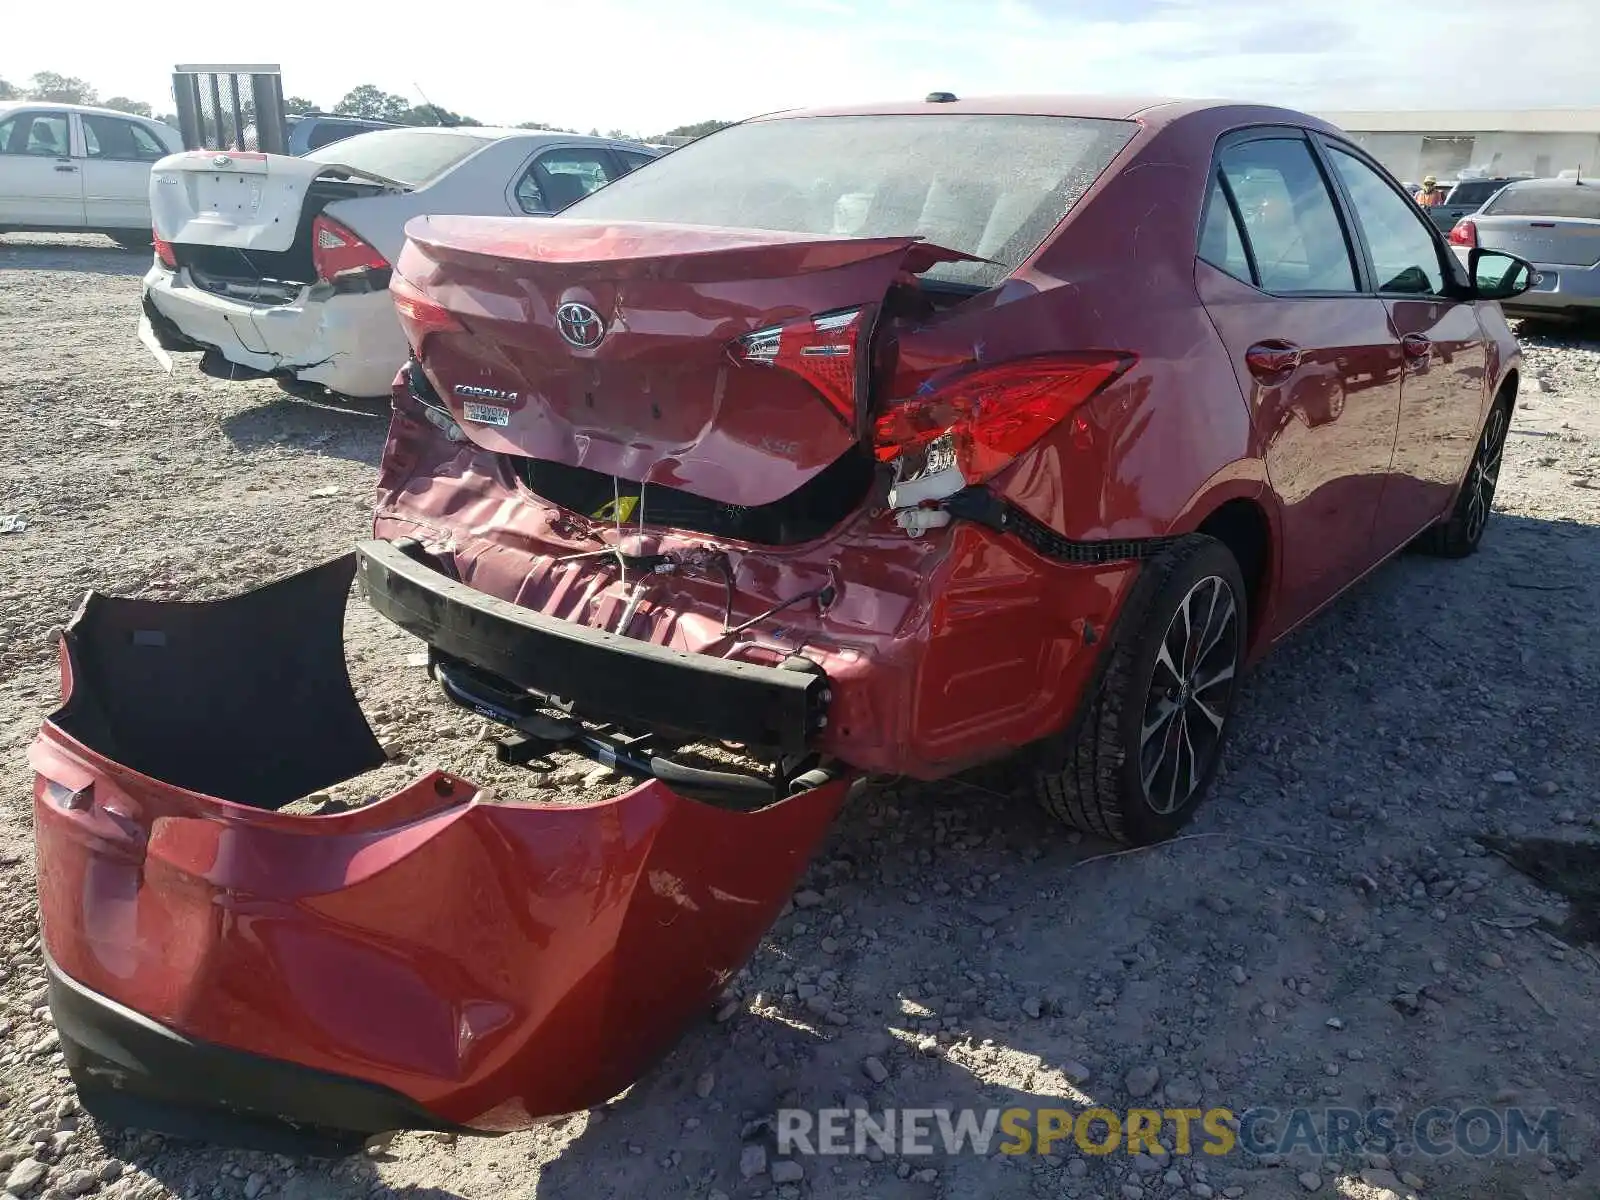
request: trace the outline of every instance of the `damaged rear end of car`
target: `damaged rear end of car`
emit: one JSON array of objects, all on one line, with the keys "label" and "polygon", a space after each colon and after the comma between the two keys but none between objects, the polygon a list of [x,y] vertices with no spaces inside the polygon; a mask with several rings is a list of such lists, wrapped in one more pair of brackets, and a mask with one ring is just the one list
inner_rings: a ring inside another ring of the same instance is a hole
[{"label": "damaged rear end of car", "polygon": [[[908,138],[963,172],[996,135],[988,117],[917,132],[930,118],[874,117],[864,131],[789,122],[800,146],[753,161],[834,163],[827,186],[776,184],[732,207],[674,214],[673,186],[707,197],[692,146],[579,202],[569,219],[416,218],[388,285],[410,355],[396,379],[371,536],[336,561],[222,601],[157,602],[90,596],[63,638],[64,703],[34,744],[41,905],[58,1025],[86,1107],[109,1120],[247,1144],[349,1147],[391,1128],[503,1131],[600,1103],[635,1081],[726,988],[788,896],[856,779],[874,775],[938,778],[1058,735],[1085,690],[1139,555],[1126,544],[1072,542],[1008,498],[1007,479],[1044,491],[1071,471],[1093,476],[1104,450],[1093,408],[1122,396],[1138,361],[1122,347],[1071,346],[1040,299],[1058,282],[1020,269],[1134,133],[1128,121],[1003,117],[1025,155],[1004,179],[844,179],[839,138],[882,168]],[[377,612],[426,644],[429,674],[449,700],[499,725],[498,758],[537,771],[555,749],[581,754],[634,780],[631,792],[600,804],[525,803],[438,770],[354,812],[302,817],[286,804],[378,766],[382,757],[343,667],[343,610],[353,582]],[[732,220],[747,200],[760,220]]]}]

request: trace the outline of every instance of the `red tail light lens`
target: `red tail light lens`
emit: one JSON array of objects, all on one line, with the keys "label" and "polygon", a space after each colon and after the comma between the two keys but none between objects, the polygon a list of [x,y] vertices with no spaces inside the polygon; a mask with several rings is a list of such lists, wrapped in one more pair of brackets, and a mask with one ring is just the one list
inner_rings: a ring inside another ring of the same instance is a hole
[{"label": "red tail light lens", "polygon": [[162,239],[153,232],[152,241],[157,259],[164,267],[170,270],[177,270],[178,264],[172,244]]},{"label": "red tail light lens", "polygon": [[814,315],[804,320],[754,331],[734,343],[734,358],[741,363],[782,368],[809,382],[819,393],[848,429],[855,429],[857,382],[860,370],[858,353],[865,317],[865,310],[858,308]]},{"label": "red tail light lens", "polygon": [[926,450],[944,439],[969,485],[988,478],[1036,443],[1057,423],[1133,366],[1136,356],[1117,353],[1084,353],[1029,358],[987,367],[967,368],[941,382],[932,379],[913,397],[893,403],[876,421],[874,450],[879,461],[890,462],[909,452]]},{"label": "red tail light lens", "polygon": [[341,223],[325,215],[317,215],[312,224],[312,261],[319,279],[331,281],[341,276],[363,271],[388,269],[389,264],[377,250]]},{"label": "red tail light lens", "polygon": [[1469,219],[1463,218],[1456,223],[1448,234],[1448,241],[1451,245],[1472,248],[1478,246],[1478,237],[1475,222]]},{"label": "red tail light lens", "polygon": [[391,276],[390,289],[400,323],[410,345],[420,355],[425,338],[431,333],[464,331],[464,327],[458,319],[441,305],[399,274]]}]

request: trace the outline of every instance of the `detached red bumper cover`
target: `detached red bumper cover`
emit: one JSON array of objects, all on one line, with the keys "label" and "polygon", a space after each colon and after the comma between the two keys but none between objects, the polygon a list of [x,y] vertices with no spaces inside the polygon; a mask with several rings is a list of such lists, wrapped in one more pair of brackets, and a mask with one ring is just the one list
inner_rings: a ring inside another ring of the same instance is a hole
[{"label": "detached red bumper cover", "polygon": [[578,807],[499,803],[466,780],[435,773],[364,809],[322,817],[276,812],[289,801],[378,765],[383,756],[351,692],[342,654],[343,613],[356,562],[352,555],[237,597],[199,604],[88,597],[63,638],[63,702],[33,744],[39,894],[57,1026],[85,1108],[102,1119],[236,1144],[338,1153],[393,1128],[508,1130],[605,1101],[639,1078],[709,1006],[755,948],[844,800],[841,780],[752,812],[722,810],[650,781],[616,800]]}]

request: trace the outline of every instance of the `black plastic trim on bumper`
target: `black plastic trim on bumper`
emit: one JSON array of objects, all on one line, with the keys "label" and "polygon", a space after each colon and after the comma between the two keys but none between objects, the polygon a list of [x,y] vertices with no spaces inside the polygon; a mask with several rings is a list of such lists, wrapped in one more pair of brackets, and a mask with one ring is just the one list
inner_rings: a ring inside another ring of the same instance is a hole
[{"label": "black plastic trim on bumper", "polygon": [[190,351],[212,349],[205,344],[196,341],[185,335],[171,319],[161,312],[146,293],[142,298],[142,312],[148,319],[157,342],[165,351]]},{"label": "black plastic trim on bumper", "polygon": [[823,723],[828,682],[820,673],[787,670],[676,651],[554,618],[482,593],[441,573],[387,542],[369,539],[357,544],[358,573],[373,609],[440,652],[530,691],[561,698],[579,712],[687,736],[742,743],[751,748],[791,755],[805,752]]},{"label": "black plastic trim on bumper", "polygon": [[982,486],[969,486],[948,497],[942,504],[954,517],[973,521],[998,531],[1014,535],[1043,557],[1071,564],[1088,565],[1149,559],[1169,547],[1175,539],[1168,537],[1153,537],[1132,539],[1076,540],[1068,538]]},{"label": "black plastic trim on bumper", "polygon": [[380,1085],[186,1037],[91,990],[65,974],[46,956],[51,1012],[80,1101],[88,1114],[107,1123],[244,1149],[332,1158],[355,1154],[375,1135],[408,1129],[483,1135],[478,1131],[440,1119],[406,1096]]}]

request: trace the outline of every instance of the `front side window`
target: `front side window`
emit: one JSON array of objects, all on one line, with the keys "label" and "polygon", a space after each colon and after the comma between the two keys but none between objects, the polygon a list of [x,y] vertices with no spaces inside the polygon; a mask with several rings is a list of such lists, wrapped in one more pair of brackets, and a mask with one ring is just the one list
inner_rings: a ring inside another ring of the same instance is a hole
[{"label": "front side window", "polygon": [[86,153],[89,158],[131,161],[154,162],[168,153],[148,131],[134,122],[108,117],[85,114],[82,118]]},{"label": "front side window", "polygon": [[1249,141],[1229,147],[1221,156],[1221,169],[1237,201],[1262,288],[1273,293],[1354,292],[1358,286],[1353,262],[1332,197],[1307,143],[1299,138],[1282,137]]},{"label": "front side window", "polygon": [[989,261],[939,264],[926,273],[931,278],[986,287],[999,283],[1031,255],[1137,131],[1135,123],[1084,118],[1018,115],[929,114],[788,117],[742,123],[693,141],[582,201],[571,215],[586,219],[655,221],[849,237],[915,236]]},{"label": "front side window", "polygon": [[1374,270],[1375,283],[1379,292],[1415,295],[1442,295],[1445,277],[1432,227],[1413,210],[1412,206],[1369,165],[1353,155],[1336,147],[1330,147],[1333,164],[1348,192],[1358,221],[1365,235]]},{"label": "front side window", "polygon": [[616,172],[607,153],[601,148],[556,149],[541,155],[530,166],[516,186],[518,204],[529,214],[546,214],[559,212],[610,183]]},{"label": "front side window", "polygon": [[0,153],[44,157],[68,157],[70,153],[70,139],[68,117],[61,113],[21,113],[0,123]]}]

